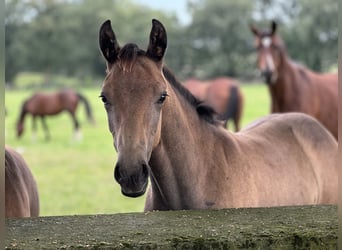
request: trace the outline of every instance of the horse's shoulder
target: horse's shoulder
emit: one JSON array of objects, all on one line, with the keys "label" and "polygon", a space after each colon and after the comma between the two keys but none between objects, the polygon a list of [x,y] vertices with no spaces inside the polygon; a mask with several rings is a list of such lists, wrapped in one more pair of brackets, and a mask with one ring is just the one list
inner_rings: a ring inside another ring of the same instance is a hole
[{"label": "horse's shoulder", "polygon": [[11,148],[7,146],[5,148],[5,171],[8,175],[15,176],[19,176],[25,174],[27,168],[28,168],[25,161],[24,161],[22,157],[18,152]]}]

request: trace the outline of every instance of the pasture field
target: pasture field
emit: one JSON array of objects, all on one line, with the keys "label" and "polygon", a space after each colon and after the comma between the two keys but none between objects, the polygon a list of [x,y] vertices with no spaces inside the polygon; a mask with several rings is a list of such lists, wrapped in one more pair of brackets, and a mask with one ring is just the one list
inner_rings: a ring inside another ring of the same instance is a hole
[{"label": "pasture field", "polygon": [[[45,141],[41,124],[39,119],[36,141],[32,140],[31,117],[27,117],[25,124],[25,129],[22,139],[17,139],[15,133],[15,124],[18,118],[20,107],[24,99],[30,96],[34,92],[30,90],[6,90],[5,101],[7,112],[5,119],[5,143],[20,151],[30,167],[37,182],[40,196],[41,216],[69,215],[80,214],[109,214],[127,212],[139,212],[143,211],[145,197],[133,198],[124,197],[121,193],[119,185],[113,180],[113,172],[116,160],[116,154],[112,144],[112,138],[108,128],[106,114],[101,101],[98,97],[101,87],[96,88],[90,88],[78,90],[87,97],[92,107],[96,125],[88,124],[85,114],[85,108],[81,102],[76,114],[81,124],[83,138],[80,142],[73,139],[73,131],[71,119],[67,113],[63,113],[57,116],[46,118],[52,139],[49,141]],[[243,84],[242,89],[245,96],[245,106],[243,114],[242,127],[260,117],[269,113],[269,99],[266,86],[262,84]]]}]

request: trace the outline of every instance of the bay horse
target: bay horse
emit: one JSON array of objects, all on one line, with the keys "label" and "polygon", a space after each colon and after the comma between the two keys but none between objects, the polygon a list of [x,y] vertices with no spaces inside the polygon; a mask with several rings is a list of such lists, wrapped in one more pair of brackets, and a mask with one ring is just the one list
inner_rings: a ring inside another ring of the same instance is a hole
[{"label": "bay horse", "polygon": [[274,114],[265,117],[237,133],[230,132],[219,125],[213,114],[213,109],[205,105],[196,98],[178,81],[173,73],[162,63],[167,45],[167,37],[165,27],[157,20],[153,19],[147,51],[141,49],[135,44],[129,43],[121,47],[118,43],[110,20],[105,21],[99,29],[99,46],[106,63],[106,76],[103,83],[100,96],[107,114],[109,129],[112,135],[114,147],[118,154],[113,177],[120,185],[122,194],[129,197],[137,197],[146,193],[149,178],[151,182],[145,204],[145,211],[158,210],[199,209],[237,207],[254,207],[317,204],[336,204],[338,199],[337,141],[316,119],[301,113]]},{"label": "bay horse", "polygon": [[258,57],[257,61],[258,67],[268,87],[271,98],[271,113],[284,112],[302,112],[317,118],[338,140],[338,73],[320,74],[292,61],[288,55],[283,41],[277,33],[277,26],[276,22],[272,21],[270,30],[260,30],[251,24],[250,28],[256,39],[256,45],[258,52]]},{"label": "bay horse", "polygon": [[5,148],[5,217],[35,217],[39,216],[39,198],[37,186],[36,182],[30,170],[22,156],[12,148],[6,145]]},{"label": "bay horse", "polygon": [[235,131],[240,131],[240,120],[242,115],[243,105],[243,95],[241,90],[239,86],[239,82],[233,78],[227,77],[218,77],[216,78],[203,81],[196,79],[192,78],[184,82],[184,86],[197,98],[214,109],[218,120],[222,121],[222,125],[226,128],[228,128],[228,121],[231,120],[234,124]]},{"label": "bay horse", "polygon": [[87,117],[90,123],[94,123],[91,107],[87,99],[81,94],[71,89],[64,89],[55,92],[49,93],[38,92],[34,94],[23,102],[20,113],[16,128],[17,130],[17,137],[20,138],[24,131],[24,120],[27,114],[32,115],[33,119],[33,124],[32,128],[34,133],[36,133],[36,118],[40,116],[45,134],[45,139],[48,140],[50,139],[50,134],[47,125],[45,121],[45,116],[51,116],[60,114],[63,111],[67,111],[70,115],[73,122],[75,135],[79,134],[80,124],[76,116],[76,110],[78,106],[79,101],[83,102],[85,106]]}]

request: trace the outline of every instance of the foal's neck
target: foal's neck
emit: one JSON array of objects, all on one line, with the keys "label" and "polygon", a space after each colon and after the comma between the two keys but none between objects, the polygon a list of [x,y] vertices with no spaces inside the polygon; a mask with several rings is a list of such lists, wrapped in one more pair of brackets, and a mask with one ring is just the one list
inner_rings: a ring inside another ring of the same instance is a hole
[{"label": "foal's neck", "polygon": [[205,153],[203,150],[206,146],[214,148],[215,143],[214,134],[221,129],[200,118],[195,109],[180,94],[175,91],[170,97],[169,102],[163,108],[162,115],[161,142],[154,150],[151,157],[150,163],[152,174],[151,180],[153,189],[154,201],[154,205],[153,209],[184,209],[204,206],[201,200],[203,178],[208,170],[205,163],[213,160],[210,152]]},{"label": "foal's neck", "polygon": [[26,116],[28,112],[26,109],[26,105],[24,104],[22,107],[18,121],[18,123],[23,123]]}]

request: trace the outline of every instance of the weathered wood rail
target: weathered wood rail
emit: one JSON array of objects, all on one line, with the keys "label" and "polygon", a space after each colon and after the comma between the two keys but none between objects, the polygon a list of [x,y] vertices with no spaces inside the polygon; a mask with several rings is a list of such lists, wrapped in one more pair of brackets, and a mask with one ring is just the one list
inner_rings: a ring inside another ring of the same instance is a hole
[{"label": "weathered wood rail", "polygon": [[141,249],[288,249],[337,249],[338,221],[337,206],[305,206],[303,207],[290,207],[216,210],[188,211],[177,211],[123,214],[78,216],[43,217],[23,219],[6,219],[7,234],[5,241],[6,249]]}]

